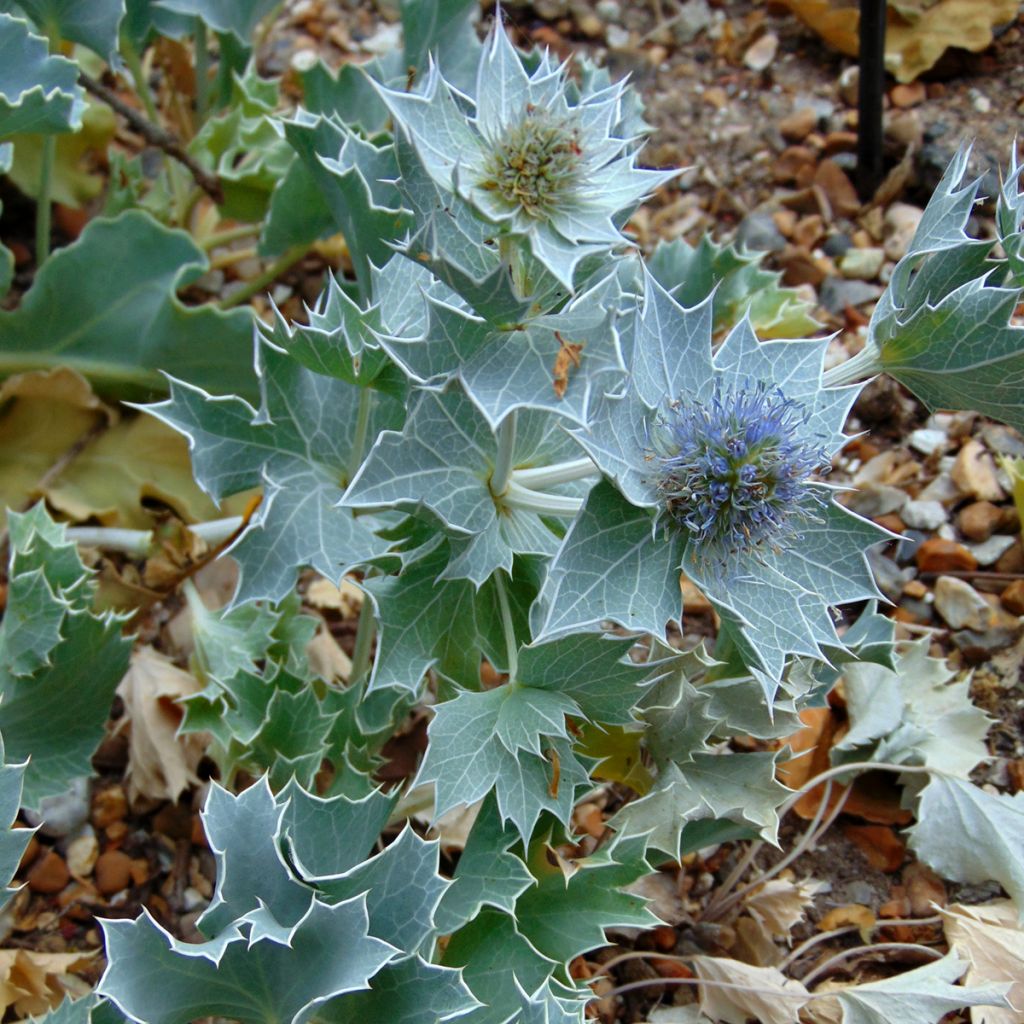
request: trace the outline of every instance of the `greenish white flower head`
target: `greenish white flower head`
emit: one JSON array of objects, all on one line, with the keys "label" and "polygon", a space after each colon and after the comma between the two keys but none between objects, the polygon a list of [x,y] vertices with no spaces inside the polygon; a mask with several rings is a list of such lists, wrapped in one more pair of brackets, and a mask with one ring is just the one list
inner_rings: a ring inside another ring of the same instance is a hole
[{"label": "greenish white flower head", "polygon": [[411,142],[427,173],[438,187],[460,197],[502,237],[524,238],[533,256],[570,288],[575,267],[582,258],[627,243],[619,227],[622,217],[663,182],[679,172],[645,170],[635,166],[639,139],[622,132],[622,125],[635,125],[622,82],[581,89],[568,79],[565,67],[552,61],[547,54],[526,58],[518,53],[497,23],[485,43],[477,72],[475,101],[459,93],[432,66],[419,93],[406,93],[378,88],[398,127]]}]

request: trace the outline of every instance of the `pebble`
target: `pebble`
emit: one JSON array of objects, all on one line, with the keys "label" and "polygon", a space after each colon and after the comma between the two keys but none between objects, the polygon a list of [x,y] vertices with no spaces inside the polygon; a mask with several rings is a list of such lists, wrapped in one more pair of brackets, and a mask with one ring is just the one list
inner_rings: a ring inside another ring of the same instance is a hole
[{"label": "pebble", "polygon": [[981,429],[981,436],[988,448],[995,453],[1015,457],[1024,457],[1024,441],[1019,432],[1012,428],[1001,424],[989,424]]},{"label": "pebble", "polygon": [[982,542],[988,540],[1003,519],[1002,509],[987,500],[972,503],[961,510],[958,515],[957,524],[962,534],[969,539],[976,542]]},{"label": "pebble", "polygon": [[920,223],[923,213],[921,208],[905,203],[894,203],[888,208],[883,219],[883,243],[886,256],[892,260],[897,261],[905,255]]},{"label": "pebble", "polygon": [[957,456],[951,474],[953,480],[962,493],[978,499],[996,502],[1002,500],[1005,496],[998,482],[996,465],[994,460],[979,440],[971,439],[964,444]]},{"label": "pebble", "polygon": [[911,448],[926,456],[943,451],[948,447],[949,440],[945,431],[927,428],[920,428],[911,432],[908,438],[908,443]]},{"label": "pebble", "polygon": [[937,612],[952,629],[967,629],[982,631],[987,628],[992,617],[990,606],[980,594],[966,581],[953,577],[941,576],[935,581],[934,592],[934,605]]},{"label": "pebble", "polygon": [[687,0],[673,16],[673,35],[678,43],[687,44],[712,25],[714,18],[711,8],[706,0]]},{"label": "pebble", "polygon": [[768,32],[755,41],[746,51],[743,56],[743,63],[750,69],[754,71],[764,71],[774,60],[778,50],[779,39],[774,33]]},{"label": "pebble", "polygon": [[840,315],[848,308],[856,308],[878,299],[883,291],[880,286],[863,281],[831,276],[824,279],[819,290],[819,301],[823,308],[836,315]]},{"label": "pebble", "polygon": [[982,543],[967,545],[969,549],[980,566],[990,566],[995,564],[999,559],[1014,543],[1014,538],[1006,535],[994,535]]},{"label": "pebble", "polygon": [[1024,616],[1024,579],[1018,579],[1010,583],[1003,591],[1001,595],[1001,601],[1004,608],[1013,615]]},{"label": "pebble", "polygon": [[629,48],[631,39],[630,32],[621,26],[617,25],[609,25],[606,32],[606,41],[609,47],[614,50],[625,50]]},{"label": "pebble", "polygon": [[54,894],[61,891],[67,884],[70,879],[70,875],[67,865],[61,856],[55,851],[51,849],[42,854],[34,863],[28,873],[27,878],[28,885],[32,891],[44,894]]},{"label": "pebble", "polygon": [[132,879],[132,862],[130,857],[121,850],[108,850],[99,856],[94,866],[94,873],[97,889],[106,896],[110,896],[128,887]]},{"label": "pebble", "polygon": [[941,473],[927,484],[925,488],[918,494],[918,500],[936,500],[948,506],[958,503],[962,497],[948,473]]},{"label": "pebble", "polygon": [[856,107],[858,103],[859,83],[859,68],[856,64],[844,69],[838,78],[837,89],[838,93],[843,102],[849,106]]},{"label": "pebble", "polygon": [[83,834],[69,843],[66,852],[67,865],[72,875],[81,878],[88,877],[92,871],[98,856],[98,843],[95,835],[90,830],[87,834]]},{"label": "pebble", "polygon": [[919,105],[924,102],[927,97],[927,91],[924,83],[917,81],[910,83],[903,83],[895,85],[890,91],[890,98],[894,106],[904,109]]},{"label": "pebble", "polygon": [[88,781],[83,778],[75,780],[64,793],[40,801],[38,813],[26,810],[25,817],[28,824],[39,827],[41,833],[52,838],[60,838],[75,832],[89,819],[89,790]]},{"label": "pebble", "polygon": [[840,259],[838,267],[844,278],[868,281],[876,279],[885,261],[885,253],[882,248],[850,248]]},{"label": "pebble", "polygon": [[622,14],[622,10],[618,0],[598,0],[595,9],[598,16],[607,22],[617,23],[621,20]]},{"label": "pebble", "polygon": [[749,249],[776,252],[782,251],[786,246],[786,239],[776,225],[772,215],[763,211],[753,211],[742,220],[737,230],[735,241]]},{"label": "pebble", "polygon": [[885,118],[884,133],[886,138],[900,146],[905,147],[913,146],[917,148],[922,144],[924,128],[920,114],[915,110],[898,110],[893,112]]},{"label": "pebble", "polygon": [[970,571],[978,567],[976,556],[964,546],[956,542],[939,538],[929,538],[920,545],[915,554],[915,561],[919,570],[923,572]]},{"label": "pebble", "polygon": [[1022,628],[1019,622],[1012,626],[1008,625],[991,626],[983,631],[965,630],[953,632],[950,636],[951,641],[963,654],[966,660],[973,663],[981,663],[986,661],[996,652],[1014,644],[1021,635]]},{"label": "pebble", "polygon": [[906,503],[901,509],[900,516],[906,525],[916,529],[929,530],[934,530],[947,521],[948,516],[946,509],[940,502],[932,500],[914,500]]},{"label": "pebble", "polygon": [[119,785],[114,785],[100,790],[94,795],[92,809],[92,821],[94,826],[99,829],[104,829],[116,822],[123,820],[127,813],[127,799],[124,789]]},{"label": "pebble", "polygon": [[814,176],[814,181],[824,192],[834,213],[841,217],[852,217],[860,211],[861,203],[855,188],[849,178],[835,159],[827,158],[820,162]]},{"label": "pebble", "polygon": [[790,142],[799,142],[806,138],[817,125],[818,117],[815,111],[808,107],[802,107],[778,122],[778,128],[784,139]]},{"label": "pebble", "polygon": [[996,562],[994,567],[996,571],[1007,573],[1024,573],[1024,547],[1019,539],[1014,539],[1012,543]]},{"label": "pebble", "polygon": [[846,496],[845,504],[851,510],[867,518],[875,518],[899,511],[907,501],[907,493],[900,488],[883,484],[870,484]]},{"label": "pebble", "polygon": [[904,586],[913,578],[914,574],[913,568],[900,569],[891,559],[881,554],[875,549],[870,549],[867,554],[868,561],[878,586],[885,596],[894,603],[898,602],[902,594]]}]

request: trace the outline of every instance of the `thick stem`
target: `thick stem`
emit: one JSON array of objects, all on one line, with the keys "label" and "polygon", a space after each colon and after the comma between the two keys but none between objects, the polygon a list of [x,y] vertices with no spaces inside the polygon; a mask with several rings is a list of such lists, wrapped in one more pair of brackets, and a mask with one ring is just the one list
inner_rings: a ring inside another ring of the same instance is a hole
[{"label": "thick stem", "polygon": [[209,104],[209,54],[206,23],[201,17],[197,17],[194,42],[196,92],[196,109],[197,121],[200,125],[205,119]]},{"label": "thick stem", "polygon": [[360,391],[355,429],[347,467],[347,483],[351,483],[357,472],[364,458],[368,438],[370,421],[375,397],[373,391],[367,387],[363,387]]},{"label": "thick stem", "polygon": [[518,665],[518,648],[505,581],[505,576],[503,570],[497,570],[494,576],[506,647],[507,666],[510,680],[515,683]]},{"label": "thick stem", "polygon": [[36,211],[35,235],[36,267],[40,267],[48,257],[50,252],[51,216],[51,192],[53,168],[56,154],[56,136],[51,134],[46,136],[43,141],[43,146]]},{"label": "thick stem", "polygon": [[884,177],[883,148],[883,105],[885,77],[886,0],[860,0],[857,175],[858,192],[862,201],[867,202],[874,196]]},{"label": "thick stem", "polygon": [[539,490],[582,479],[595,478],[601,474],[589,456],[578,459],[530,469],[519,469],[513,470],[511,478],[515,483],[524,488]]},{"label": "thick stem", "polygon": [[824,373],[822,379],[823,385],[827,387],[835,387],[853,384],[880,372],[882,368],[879,364],[879,353],[877,348],[870,340],[861,351],[849,359],[831,368]]},{"label": "thick stem", "polygon": [[204,251],[209,252],[218,247],[223,246],[240,239],[252,237],[258,234],[261,226],[257,224],[244,224],[211,234],[204,239],[198,240],[200,246]]},{"label": "thick stem", "polygon": [[[102,527],[71,527],[66,530],[67,539],[81,545],[119,551],[135,556],[145,556],[154,544],[154,536],[152,531]],[[187,529],[210,545],[215,545],[227,539],[243,525],[244,519],[240,515],[203,523],[188,525]]]},{"label": "thick stem", "polygon": [[224,310],[233,308],[244,303],[271,284],[282,274],[303,258],[309,250],[309,246],[305,244],[299,244],[289,249],[263,272],[247,282],[218,303],[220,309]]},{"label": "thick stem", "polygon": [[835,966],[843,961],[854,957],[899,950],[928,954],[936,959],[942,959],[943,953],[930,947],[915,943],[890,942],[858,947],[842,951],[838,953],[810,972],[800,980],[807,989]]},{"label": "thick stem", "polygon": [[490,491],[496,498],[500,498],[507,490],[512,474],[517,425],[517,414],[514,410],[506,416],[499,426],[497,431],[498,447],[493,470],[490,481]]},{"label": "thick stem", "polygon": [[521,486],[514,479],[510,480],[502,497],[502,503],[507,506],[546,515],[571,517],[576,515],[583,506],[583,499],[568,496],[554,495],[541,491],[532,490]]},{"label": "thick stem", "polygon": [[371,600],[364,594],[357,625],[357,631],[350,672],[349,685],[355,685],[369,669],[376,626]]}]

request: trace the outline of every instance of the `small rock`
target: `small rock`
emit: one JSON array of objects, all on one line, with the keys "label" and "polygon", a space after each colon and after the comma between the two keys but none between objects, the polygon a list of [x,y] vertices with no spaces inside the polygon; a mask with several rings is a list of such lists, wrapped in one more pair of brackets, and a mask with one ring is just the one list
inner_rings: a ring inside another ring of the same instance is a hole
[{"label": "small rock", "polygon": [[92,809],[92,823],[98,829],[104,829],[116,822],[123,820],[127,813],[127,799],[124,789],[119,785],[115,785],[100,790],[94,795]]},{"label": "small rock", "polygon": [[836,161],[830,157],[820,162],[813,180],[824,192],[834,213],[841,217],[852,217],[860,210],[861,204],[855,188],[849,178]]},{"label": "small rock", "polygon": [[882,292],[882,287],[862,281],[830,276],[825,278],[820,287],[819,300],[823,308],[836,315],[840,315],[848,308],[856,308],[878,299]]},{"label": "small rock", "polygon": [[94,867],[94,875],[97,888],[103,895],[110,896],[128,887],[132,878],[132,859],[121,850],[108,850],[99,856]]},{"label": "small rock", "polygon": [[918,495],[918,500],[936,500],[948,506],[958,503],[962,497],[948,473],[941,473],[931,481]]},{"label": "small rock", "polygon": [[68,844],[66,854],[67,866],[72,875],[81,878],[87,877],[92,871],[98,856],[98,843],[95,835],[91,831],[87,834],[81,835]]},{"label": "small rock", "polygon": [[972,105],[975,111],[984,114],[990,113],[992,107],[991,100],[986,96],[982,94],[978,94],[973,99]]},{"label": "small rock", "polygon": [[991,619],[991,608],[984,598],[965,581],[954,577],[941,576],[935,581],[934,592],[934,605],[937,612],[952,629],[968,629],[981,631],[987,628]]},{"label": "small rock", "polygon": [[183,903],[186,911],[193,911],[208,906],[209,902],[199,891],[190,886],[185,889],[183,893]]},{"label": "small rock", "polygon": [[599,39],[604,35],[605,29],[605,23],[595,14],[589,11],[583,11],[576,14],[576,23],[579,30],[583,35],[591,39]]},{"label": "small rock", "polygon": [[905,255],[923,215],[921,208],[905,203],[893,203],[886,212],[883,221],[883,242],[886,255],[889,259],[897,261]]},{"label": "small rock", "polygon": [[795,225],[790,237],[797,244],[810,249],[817,245],[824,232],[824,222],[821,216],[816,214],[803,216]]},{"label": "small rock", "polygon": [[1002,520],[1003,516],[1002,509],[988,501],[979,501],[971,504],[962,509],[958,515],[957,524],[962,534],[970,540],[978,542],[986,541],[993,533]]},{"label": "small rock", "polygon": [[790,142],[800,142],[817,127],[818,118],[816,112],[808,107],[802,107],[778,122],[778,128],[784,139]]},{"label": "small rock", "polygon": [[755,41],[746,51],[743,56],[743,63],[753,71],[764,71],[774,60],[778,50],[779,40],[774,33],[768,32]]},{"label": "small rock", "polygon": [[631,40],[631,35],[629,31],[621,26],[612,24],[608,26],[606,33],[606,40],[609,47],[614,50],[625,50],[629,48]]},{"label": "small rock", "polygon": [[882,248],[851,248],[844,254],[839,263],[839,269],[842,275],[846,278],[867,281],[871,281],[876,279],[885,261],[885,253]]},{"label": "small rock", "polygon": [[970,630],[957,631],[950,634],[950,639],[961,652],[967,661],[976,664],[988,661],[992,654],[1010,646],[1018,640],[1023,629],[1018,622],[1015,626],[1001,625],[988,628],[981,632]]},{"label": "small rock", "polygon": [[70,879],[70,875],[67,865],[62,857],[53,849],[47,851],[35,861],[28,873],[27,878],[28,885],[32,891],[44,894],[54,894],[61,891],[67,884]]},{"label": "small rock", "polygon": [[677,42],[684,45],[690,42],[713,24],[714,16],[707,0],[687,0],[677,11],[673,17],[673,34]]},{"label": "small rock", "polygon": [[949,444],[949,440],[945,431],[927,428],[920,428],[911,432],[908,438],[908,442],[911,448],[926,456],[939,452],[945,451]]},{"label": "small rock", "polygon": [[1001,595],[1001,602],[1004,608],[1013,615],[1024,616],[1024,579],[1018,579],[1010,583],[1003,591]]},{"label": "small rock", "polygon": [[1024,547],[1019,539],[1014,539],[1012,544],[997,560],[994,566],[996,571],[1004,573],[1024,573]]},{"label": "small rock", "polygon": [[838,78],[837,90],[840,97],[845,104],[852,107],[856,107],[858,103],[859,85],[859,68],[856,64],[844,69]]},{"label": "small rock", "polygon": [[962,493],[980,500],[995,502],[1002,500],[1005,496],[998,482],[996,465],[994,460],[980,441],[973,439],[965,443],[958,454],[951,475],[953,480]]},{"label": "small rock", "polygon": [[737,230],[736,241],[749,249],[773,252],[779,252],[785,248],[787,243],[785,238],[776,225],[772,215],[763,211],[753,211],[742,220]]},{"label": "small rock", "polygon": [[914,500],[906,503],[901,510],[900,514],[905,524],[913,528],[925,530],[934,530],[947,521],[948,515],[945,508],[940,502],[932,500]]},{"label": "small rock", "polygon": [[83,778],[75,780],[65,793],[41,800],[38,813],[26,811],[25,818],[30,825],[39,827],[41,833],[52,838],[61,838],[75,832],[89,819],[89,790],[88,781]]},{"label": "small rock", "polygon": [[846,496],[845,503],[849,509],[867,518],[874,518],[898,511],[907,503],[907,493],[897,487],[881,484],[870,484]]},{"label": "small rock", "polygon": [[[799,183],[802,187],[812,180],[817,157],[814,151],[804,145],[793,145],[786,148],[772,164],[772,173],[774,181],[781,184],[795,184]],[[814,211],[821,207],[819,203],[813,200],[810,204]]]},{"label": "small rock", "polygon": [[981,436],[988,449],[996,454],[1016,457],[1024,457],[1024,441],[1018,431],[1011,427],[999,424],[989,424],[981,429]]},{"label": "small rock", "polygon": [[923,542],[917,550],[915,556],[915,561],[919,570],[925,572],[971,571],[977,568],[977,561],[974,555],[964,546],[956,542],[934,537]]},{"label": "small rock", "polygon": [[835,232],[828,237],[823,244],[822,248],[825,254],[835,259],[841,257],[850,249],[852,242],[848,235],[842,232]]},{"label": "small rock", "polygon": [[904,109],[919,105],[924,102],[927,97],[927,91],[924,83],[917,81],[910,83],[903,83],[895,85],[890,92],[890,98],[894,106]]},{"label": "small rock", "polygon": [[979,565],[987,567],[995,564],[999,559],[1014,543],[1014,538],[1006,535],[994,535],[982,543],[968,545],[968,548],[974,556]]},{"label": "small rock", "polygon": [[598,0],[595,9],[598,16],[607,22],[613,23],[617,23],[621,20],[622,14],[622,10],[618,0]]},{"label": "small rock", "polygon": [[899,601],[904,587],[914,575],[914,570],[910,568],[901,569],[889,558],[881,554],[875,549],[870,549],[867,554],[868,561],[879,588],[888,599],[894,603]]},{"label": "small rock", "polygon": [[899,146],[906,148],[912,146],[916,149],[920,146],[923,140],[924,127],[920,114],[915,110],[896,110],[889,114],[885,119],[884,133],[886,138]]}]

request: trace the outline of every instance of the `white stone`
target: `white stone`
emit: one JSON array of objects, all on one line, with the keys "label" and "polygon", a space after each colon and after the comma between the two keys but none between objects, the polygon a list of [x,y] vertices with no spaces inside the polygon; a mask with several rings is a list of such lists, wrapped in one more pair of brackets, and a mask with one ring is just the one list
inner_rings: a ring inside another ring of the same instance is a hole
[{"label": "white stone", "polygon": [[911,431],[908,440],[910,447],[924,455],[928,455],[945,450],[949,443],[948,437],[944,431],[924,428]]},{"label": "white stone", "polygon": [[900,517],[906,525],[914,529],[931,530],[936,529],[947,521],[948,517],[947,511],[939,501],[933,500],[914,500],[906,503],[900,512]]},{"label": "white stone", "polygon": [[942,576],[935,582],[934,593],[934,605],[937,612],[952,629],[970,629],[981,632],[986,628],[991,618],[991,608],[981,595],[965,581],[954,577]]},{"label": "white stone", "polygon": [[1013,545],[1014,537],[1001,534],[995,534],[982,543],[964,545],[972,552],[981,567],[992,565]]}]

